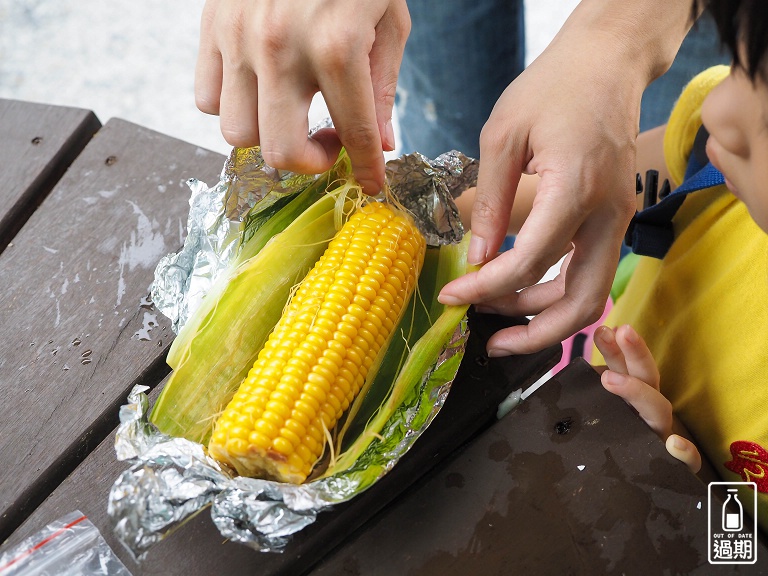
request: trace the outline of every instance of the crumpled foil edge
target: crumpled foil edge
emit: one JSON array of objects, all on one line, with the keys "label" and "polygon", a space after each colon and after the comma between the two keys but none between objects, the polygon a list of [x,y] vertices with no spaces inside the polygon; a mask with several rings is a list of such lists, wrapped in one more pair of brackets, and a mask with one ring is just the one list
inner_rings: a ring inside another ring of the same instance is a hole
[{"label": "crumpled foil edge", "polygon": [[[134,387],[120,413],[120,422],[115,441],[117,458],[132,465],[117,478],[109,494],[108,509],[117,536],[138,561],[143,558],[151,547],[208,506],[213,520],[223,536],[262,551],[282,551],[294,533],[314,522],[319,512],[355,496],[372,485],[395,465],[432,421],[442,406],[460,365],[469,332],[465,316],[454,336],[419,386],[388,421],[379,440],[373,442],[352,468],[329,477],[298,486],[234,476],[207,455],[203,445],[161,434],[148,420],[149,402],[146,386]],[[175,332],[181,327],[229,261],[235,257],[244,218],[258,201],[268,205],[307,187],[316,177],[277,171],[266,165],[257,149],[234,149],[225,163],[219,182],[210,187],[195,179],[188,180],[191,193],[187,238],[182,249],[161,259],[156,269],[151,295],[156,308],[170,319]],[[386,181],[398,201],[411,212],[430,246],[459,242],[464,233],[453,198],[477,181],[477,161],[452,150],[432,161],[417,152],[387,162]]]},{"label": "crumpled foil edge", "polygon": [[[236,256],[243,220],[253,206],[264,198],[273,203],[286,195],[297,193],[317,177],[277,171],[265,164],[257,149],[239,149],[235,148],[227,159],[218,182],[211,187],[193,178],[186,181],[192,192],[185,242],[180,252],[166,255],[157,263],[151,296],[154,306],[170,320],[172,330],[177,333],[230,261]],[[460,242],[464,232],[454,199],[477,182],[478,161],[452,149],[432,160],[419,153],[407,154],[387,162],[385,175],[387,184],[396,198],[411,213],[430,246]]]},{"label": "crumpled foil edge", "polygon": [[[137,560],[141,560],[150,548],[209,505],[212,520],[224,537],[262,551],[278,552],[284,548],[292,535],[315,521],[319,512],[350,499],[368,488],[385,475],[410,448],[442,408],[462,360],[469,331],[466,316],[433,367],[423,378],[417,392],[411,394],[389,420],[382,431],[383,441],[375,440],[352,467],[332,476],[300,485],[295,485],[232,475],[206,454],[203,446],[185,439],[164,435],[148,422],[149,406],[148,387],[139,385],[129,393],[127,404],[121,407],[115,446],[118,459],[131,462],[131,466],[118,477],[109,493],[108,514],[113,520],[115,534]],[[375,476],[360,471],[377,469]]]}]

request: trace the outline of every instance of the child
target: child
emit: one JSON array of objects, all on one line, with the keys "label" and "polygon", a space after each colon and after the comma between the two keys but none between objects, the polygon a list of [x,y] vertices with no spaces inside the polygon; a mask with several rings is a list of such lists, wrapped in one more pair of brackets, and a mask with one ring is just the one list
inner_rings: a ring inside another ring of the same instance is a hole
[{"label": "child", "polygon": [[[664,131],[663,149],[671,184],[682,190],[708,169],[707,178],[720,175],[702,164],[708,160],[724,177],[724,184],[705,187],[688,195],[672,219],[674,238],[661,258],[641,257],[623,295],[617,301],[606,323],[619,329],[601,328],[595,333],[595,342],[609,368],[602,376],[603,386],[631,403],[658,434],[666,438],[669,451],[696,469],[697,454],[693,445],[672,433],[672,408],[724,481],[756,481],[758,496],[758,524],[764,533],[768,528],[768,391],[765,381],[768,373],[768,182],[768,3],[752,0],[735,1],[713,0],[709,2],[723,41],[733,51],[733,66],[711,68],[695,78],[682,94]],[[743,493],[741,501],[749,501],[753,494]]]},{"label": "child", "polygon": [[[758,0],[711,0],[707,3],[716,19],[721,37],[733,54],[733,67],[713,67],[696,77],[684,91],[665,126],[638,137],[638,173],[652,167],[660,172],[659,182],[668,177],[674,192],[658,206],[685,199],[668,222],[641,215],[634,228],[636,245],[650,246],[655,257],[641,256],[622,295],[616,301],[604,326],[595,333],[595,343],[609,369],[601,375],[604,388],[626,399],[667,443],[668,450],[696,471],[700,461],[695,445],[672,432],[672,409],[691,434],[700,449],[725,481],[755,481],[758,493],[758,524],[763,532],[768,531],[768,365],[768,123],[768,3]],[[530,205],[535,178],[521,182],[515,211]],[[674,201],[675,191],[698,187],[704,187]],[[751,491],[740,495],[743,502],[752,498]],[[471,193],[460,202],[471,203]]]}]

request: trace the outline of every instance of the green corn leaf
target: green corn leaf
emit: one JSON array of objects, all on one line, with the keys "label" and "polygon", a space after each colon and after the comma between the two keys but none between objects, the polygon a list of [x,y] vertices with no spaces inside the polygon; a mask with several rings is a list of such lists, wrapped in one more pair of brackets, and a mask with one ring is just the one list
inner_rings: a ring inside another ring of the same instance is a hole
[{"label": "green corn leaf", "polygon": [[150,419],[162,432],[205,444],[211,432],[214,418],[225,407],[246,375],[267,338],[279,318],[293,288],[321,256],[336,231],[334,223],[335,197],[326,194],[303,212],[280,233],[275,236],[253,257],[243,262],[230,273],[219,278],[179,335],[179,342],[174,359],[174,369],[152,411]]},{"label": "green corn leaf", "polygon": [[[380,395],[366,400],[369,404],[381,397],[381,388],[388,389],[374,414],[369,416],[369,410],[362,409],[355,415],[356,427],[350,426],[348,437],[353,439],[326,469],[321,477],[344,476],[346,470],[365,486],[374,482],[389,465],[391,448],[404,440],[406,430],[402,427],[404,407],[415,407],[421,418],[416,427],[411,420],[410,428],[421,429],[428,414],[433,414],[433,404],[429,398],[435,387],[451,381],[459,366],[463,354],[459,351],[433,370],[443,352],[466,317],[468,306],[444,306],[437,302],[437,294],[447,282],[462,275],[467,270],[466,255],[469,238],[468,233],[460,244],[441,246],[436,263],[424,263],[427,274],[426,285],[433,281],[431,292],[426,294],[420,290],[424,304],[410,305],[411,314],[422,322],[421,329],[405,331],[409,316],[405,316],[398,327],[406,337],[393,341],[387,354],[404,354],[404,362],[393,362],[375,376],[380,382],[371,387]],[[426,308],[438,316],[430,326]],[[393,365],[396,373],[392,375]]]}]

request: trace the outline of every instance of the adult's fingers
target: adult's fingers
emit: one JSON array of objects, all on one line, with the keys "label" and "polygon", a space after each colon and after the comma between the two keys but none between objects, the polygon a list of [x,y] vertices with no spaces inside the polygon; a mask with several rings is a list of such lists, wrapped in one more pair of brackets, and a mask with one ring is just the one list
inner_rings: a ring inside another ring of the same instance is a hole
[{"label": "adult's fingers", "polygon": [[692,442],[685,438],[676,434],[672,434],[666,440],[665,445],[668,451],[672,456],[686,464],[693,473],[697,473],[700,471],[702,464],[701,456],[697,448]]},{"label": "adult's fingers", "polygon": [[[508,334],[509,338],[505,340],[500,333],[491,338],[488,343],[513,353],[531,352],[563,340],[578,330],[597,321],[604,311],[612,278],[619,255],[619,245],[614,245],[604,237],[593,216],[589,221],[583,223],[573,237],[574,250],[571,255],[564,280],[562,298],[535,316],[527,326],[515,327],[515,331]],[[558,253],[550,248],[541,247],[548,258],[557,258]],[[519,342],[521,337],[528,342]]]},{"label": "adult's fingers", "polygon": [[[526,292],[522,288],[534,291],[525,295],[524,299],[528,301],[528,308],[535,309],[536,303],[542,300],[541,292],[549,292],[559,297],[562,291],[555,293],[553,284],[539,286],[529,285],[513,288],[510,278],[510,268],[515,264],[517,254],[512,250],[502,253],[476,271],[467,274],[451,282],[444,287],[439,295],[439,301],[444,304],[457,305],[471,302],[484,305],[495,311],[508,314],[523,313],[518,307],[518,300]],[[546,300],[551,301],[553,296],[543,296]]]},{"label": "adult's fingers", "polygon": [[[614,249],[608,241],[591,238],[584,232],[589,228],[583,226],[574,240],[575,248],[568,266],[562,298],[537,315],[526,325],[509,328],[494,335],[488,342],[489,351],[492,346],[496,355],[509,354],[530,353],[563,340],[585,326],[597,321],[603,312],[610,287],[610,278],[615,268],[615,263],[618,259],[618,246]],[[483,268],[487,268],[496,262],[495,260]]]},{"label": "adult's fingers", "polygon": [[468,262],[475,265],[484,263],[496,253],[504,240],[516,191],[525,162],[523,150],[526,144],[515,135],[510,136],[502,132],[492,123],[493,114],[481,132],[480,144],[481,156],[483,160],[480,164],[474,202],[471,215],[472,234],[468,252]]},{"label": "adult's fingers", "polygon": [[370,69],[377,123],[380,133],[383,150],[391,151],[395,149],[396,145],[392,119],[399,69],[402,61],[405,44],[410,31],[410,18],[405,1],[392,2],[376,27],[376,37],[369,55]]},{"label": "adult's fingers", "polygon": [[505,356],[515,354],[530,354],[562,341],[595,320],[590,320],[585,323],[577,307],[565,296],[534,317],[528,324],[514,326],[502,330],[496,333],[489,339],[487,344],[488,354],[493,357]]},{"label": "adult's fingers", "polygon": [[264,160],[271,166],[300,173],[321,173],[329,169],[336,160],[340,146],[337,140],[327,137],[309,138],[308,112],[314,92],[313,87],[309,83],[293,82],[277,73],[272,69],[267,69],[259,78],[258,118],[259,142]]},{"label": "adult's fingers", "polygon": [[[537,283],[551,266],[555,264],[570,247],[573,238],[582,222],[578,215],[567,207],[569,193],[561,194],[566,199],[559,201],[547,190],[552,186],[546,178],[542,177],[532,210],[516,238],[514,247],[487,263],[477,272],[465,275],[446,285],[440,293],[440,301],[446,304],[459,304],[488,302]],[[481,163],[472,215],[469,263],[487,260],[492,249],[494,254],[505,234],[514,192],[501,188],[497,181],[503,177],[493,175],[494,167],[483,169],[489,165],[485,159]],[[485,173],[489,179],[485,188],[481,188],[481,178]],[[571,276],[572,261],[567,274]],[[507,168],[515,163],[507,163]]]},{"label": "adult's fingers", "polygon": [[609,391],[621,397],[632,406],[649,426],[662,438],[667,438],[671,432],[673,419],[671,403],[657,390],[646,383],[635,377],[610,370],[606,370],[601,376],[602,385]]},{"label": "adult's fingers", "polygon": [[223,76],[219,108],[220,124],[221,133],[227,143],[233,146],[243,148],[259,145],[258,96],[258,81],[252,70],[246,66],[237,66],[225,65],[223,71]]},{"label": "adult's fingers", "polygon": [[210,57],[204,59],[200,56],[198,61],[199,67],[203,72],[200,82],[206,77],[205,91],[212,97],[211,91],[215,91],[217,85],[210,79],[212,74],[220,74],[220,94],[218,98],[218,110],[222,135],[229,144],[236,147],[251,147],[259,144],[258,103],[258,80],[249,55],[247,42],[250,37],[248,17],[238,12],[238,3],[215,0],[207,0],[201,23],[201,50],[210,55],[212,51],[218,51],[221,69],[220,73],[215,67],[220,64]]},{"label": "adult's fingers", "polygon": [[563,292],[561,283],[557,279],[542,283],[496,299],[476,305],[476,311],[483,313],[492,313],[510,316],[534,316],[555,303],[562,297]]},{"label": "adult's fingers", "polygon": [[[341,142],[349,155],[355,177],[367,194],[375,194],[379,192],[384,183],[384,162],[382,140],[376,113],[370,65],[367,51],[353,45],[348,49],[351,54],[336,54],[326,55],[325,74],[319,79],[320,87]],[[337,57],[339,62],[332,64],[326,62]]]},{"label": "adult's fingers", "polygon": [[219,114],[220,97],[221,93],[223,72],[222,57],[215,40],[214,22],[217,0],[208,0],[203,9],[201,17],[201,26],[200,39],[195,71],[195,85],[194,90],[196,106],[204,113],[215,115]]},{"label": "adult's fingers", "polygon": [[490,312],[512,316],[529,316],[536,315],[554,304],[563,297],[568,266],[572,255],[570,244],[568,248],[569,252],[562,261],[559,272],[553,279],[540,282],[534,285],[493,300],[486,301],[476,306],[477,310],[481,312]]},{"label": "adult's fingers", "polygon": [[[342,142],[348,149],[355,174],[367,193],[377,193],[384,181],[383,148],[395,146],[390,120],[398,69],[410,23],[405,0],[372,0],[361,4],[347,0],[308,0],[303,4],[237,0],[208,0],[203,15],[197,73],[197,100],[201,109],[221,115],[222,134],[230,144],[241,147],[260,144],[266,161],[275,167],[301,172],[317,173],[328,169],[335,160]],[[308,137],[307,113],[312,96],[319,90],[323,92],[337,131],[327,131]],[[311,35],[305,32],[310,25],[315,28]]]},{"label": "adult's fingers", "polygon": [[[355,177],[368,195],[378,193],[384,182],[384,149],[395,146],[390,121],[398,72],[406,39],[410,29],[410,20],[405,0],[387,0],[374,2],[344,4],[343,18],[334,19],[335,30],[331,41],[320,39],[310,51],[314,56],[310,63],[313,74],[323,95],[340,140],[349,155]],[[358,14],[348,14],[350,9],[363,11],[362,18],[350,18]]]}]

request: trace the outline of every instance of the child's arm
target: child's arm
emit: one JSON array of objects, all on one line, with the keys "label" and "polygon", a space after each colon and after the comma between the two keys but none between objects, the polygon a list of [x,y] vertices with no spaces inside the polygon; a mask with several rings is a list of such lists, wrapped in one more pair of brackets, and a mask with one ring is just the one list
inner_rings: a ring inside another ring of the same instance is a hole
[{"label": "child's arm", "polygon": [[702,463],[700,454],[693,443],[679,435],[672,433],[673,425],[672,405],[659,391],[659,372],[655,362],[645,342],[628,324],[614,330],[604,325],[596,330],[594,337],[595,344],[602,354],[608,367],[601,375],[601,380],[606,390],[621,397],[634,408],[647,424],[665,441],[668,452],[673,456],[687,465],[695,474],[700,470]]},{"label": "child's arm", "polygon": [[[513,207],[511,211],[507,234],[517,234],[526,218],[531,211],[536,192],[536,188],[540,179],[538,175],[534,174],[533,175],[523,174],[517,188],[514,201]],[[456,200],[456,204],[459,210],[462,223],[465,230],[470,230],[470,218],[475,198],[476,189],[473,187],[464,191]]]},{"label": "child's arm", "polygon": [[[642,133],[637,138],[636,172],[644,178],[647,170],[653,169],[659,172],[659,187],[664,180],[669,178],[663,154],[663,141],[666,124]],[[540,178],[535,174],[523,174],[518,185],[508,227],[508,234],[517,234],[531,210]],[[456,201],[464,227],[469,231],[470,225],[470,217],[475,197],[475,187],[464,191]],[[638,194],[638,210],[643,208],[643,196]]]}]

